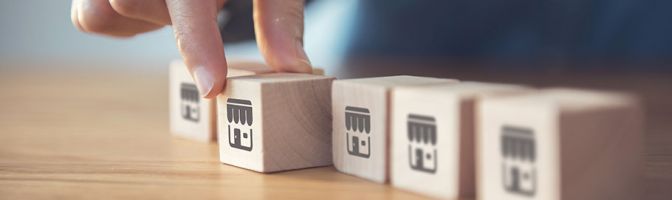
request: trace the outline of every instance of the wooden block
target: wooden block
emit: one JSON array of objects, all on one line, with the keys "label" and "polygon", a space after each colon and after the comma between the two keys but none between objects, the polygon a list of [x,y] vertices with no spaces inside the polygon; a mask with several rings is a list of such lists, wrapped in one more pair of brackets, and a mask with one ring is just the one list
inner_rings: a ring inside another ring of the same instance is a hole
[{"label": "wooden block", "polygon": [[557,88],[545,90],[537,93],[512,97],[487,99],[479,106],[478,161],[478,183],[480,199],[525,199],[554,200],[564,199],[579,200],[623,200],[640,199],[640,183],[642,168],[642,114],[637,102],[633,97],[621,94]]},{"label": "wooden block", "polygon": [[515,85],[495,84],[472,82],[463,82],[455,84],[449,84],[415,87],[400,87],[393,90],[391,112],[392,110],[391,149],[391,181],[394,186],[407,190],[443,199],[460,199],[473,198],[475,194],[475,140],[475,104],[481,98],[486,97],[512,95],[522,93],[531,90],[524,87]]},{"label": "wooden block", "polygon": [[[169,82],[169,102],[170,128],[172,133],[177,136],[189,139],[206,142],[212,141],[216,141],[216,104],[211,100],[202,98],[193,80],[190,75],[186,66],[181,60],[177,60],[170,63]],[[229,62],[228,77],[233,77],[250,75],[273,72],[270,68],[260,63],[240,61],[241,62]]]},{"label": "wooden block", "polygon": [[220,150],[220,160],[224,163],[260,172],[271,172],[329,165],[332,163],[331,154],[331,85],[334,78],[307,74],[275,73],[230,78],[227,82],[225,92],[219,95],[217,99],[219,120],[218,119]]},{"label": "wooden block", "polygon": [[391,76],[386,77],[338,80],[334,82],[332,94],[333,109],[333,132],[332,136],[334,165],[339,171],[367,179],[376,182],[383,183],[387,181],[389,176],[388,167],[389,120],[388,109],[390,104],[389,95],[391,89],[401,86],[425,85],[455,83],[457,80],[407,76]]}]

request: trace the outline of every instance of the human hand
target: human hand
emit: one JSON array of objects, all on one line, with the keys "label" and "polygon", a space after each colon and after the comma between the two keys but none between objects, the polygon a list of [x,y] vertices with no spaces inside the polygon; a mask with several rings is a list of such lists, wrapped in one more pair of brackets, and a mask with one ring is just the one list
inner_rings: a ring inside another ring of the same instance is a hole
[{"label": "human hand", "polygon": [[[131,37],[138,34],[155,30],[167,25],[172,24],[178,48],[203,97],[212,98],[222,91],[226,82],[227,66],[221,36],[218,29],[216,17],[218,10],[222,8],[227,0],[72,0],[71,20],[78,29],[84,32],[94,33],[117,37]],[[303,47],[303,14],[304,0],[253,0],[254,25],[257,44],[266,61],[275,71],[311,73],[312,68]]]}]

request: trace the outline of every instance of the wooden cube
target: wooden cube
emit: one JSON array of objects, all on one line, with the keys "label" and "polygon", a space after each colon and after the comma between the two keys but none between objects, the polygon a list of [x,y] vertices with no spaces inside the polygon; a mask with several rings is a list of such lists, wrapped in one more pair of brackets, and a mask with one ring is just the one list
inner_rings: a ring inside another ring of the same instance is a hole
[{"label": "wooden cube", "polygon": [[330,165],[332,161],[331,156],[331,85],[334,78],[330,77],[306,74],[275,73],[250,76],[234,77],[228,79],[225,91],[217,97],[219,121],[218,119],[220,159],[223,163],[260,172],[271,172]]},{"label": "wooden cube", "polygon": [[557,88],[545,90],[537,93],[512,97],[486,99],[480,104],[478,114],[480,121],[478,135],[478,176],[479,198],[485,200],[522,199],[557,200],[563,199],[580,200],[623,200],[640,199],[642,164],[642,114],[637,102],[633,97],[622,94]]},{"label": "wooden cube", "polygon": [[[201,95],[185,64],[180,60],[175,60],[170,64],[169,81],[169,101],[170,129],[173,134],[180,137],[205,142],[216,141],[216,103],[212,100],[201,98]],[[227,76],[232,77],[268,73],[272,72],[272,69],[260,63],[240,61],[242,62],[230,62]]]},{"label": "wooden cube", "polygon": [[485,97],[504,96],[522,93],[531,90],[524,87],[515,85],[495,84],[472,82],[463,82],[455,84],[449,84],[415,87],[400,87],[393,90],[391,112],[392,110],[391,151],[391,181],[394,186],[407,190],[443,199],[456,199],[473,198],[475,194],[475,140],[475,105],[479,99]]},{"label": "wooden cube", "polygon": [[407,76],[391,76],[385,77],[338,80],[334,82],[332,94],[333,104],[332,108],[333,112],[333,158],[335,168],[342,172],[360,177],[376,182],[383,183],[387,181],[389,176],[388,168],[389,120],[390,90],[400,86],[425,85],[453,83],[457,80]]},{"label": "wooden cube", "polygon": [[[201,98],[196,85],[183,61],[179,60],[175,60],[170,65],[170,71],[169,76],[170,83],[169,88],[169,98],[170,128],[172,133],[177,136],[198,141],[207,142],[213,142],[217,140],[216,116],[216,104],[213,100]],[[268,73],[272,73],[273,69],[263,63],[255,61],[230,59],[228,63],[228,70],[227,77],[234,77]],[[314,68],[313,74],[323,74],[324,70],[318,68]]]}]

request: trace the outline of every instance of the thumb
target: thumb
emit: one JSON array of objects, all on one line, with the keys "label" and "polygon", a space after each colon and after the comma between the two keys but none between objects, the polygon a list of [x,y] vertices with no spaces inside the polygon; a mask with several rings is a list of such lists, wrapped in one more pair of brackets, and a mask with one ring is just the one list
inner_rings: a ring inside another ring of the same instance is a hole
[{"label": "thumb", "polygon": [[258,46],[267,63],[277,71],[296,72],[310,73],[312,70],[311,65],[305,52],[303,46],[303,30],[304,20],[303,16],[304,0],[254,0],[253,5],[255,32]]}]

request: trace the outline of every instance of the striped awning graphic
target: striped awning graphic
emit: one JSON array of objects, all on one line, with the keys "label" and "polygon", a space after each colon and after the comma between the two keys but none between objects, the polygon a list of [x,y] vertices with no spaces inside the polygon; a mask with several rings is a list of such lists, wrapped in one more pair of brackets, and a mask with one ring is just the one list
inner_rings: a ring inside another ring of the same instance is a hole
[{"label": "striped awning graphic", "polygon": [[345,123],[347,131],[356,131],[360,132],[369,133],[371,129],[371,123],[369,110],[365,108],[347,106],[345,112]]},{"label": "striped awning graphic", "polygon": [[200,100],[200,96],[198,91],[195,85],[194,84],[186,83],[182,83],[180,86],[180,96],[182,100],[190,101],[195,102],[199,102]]},{"label": "striped awning graphic", "polygon": [[532,130],[524,128],[508,126],[502,127],[501,144],[501,150],[502,156],[507,158],[523,160],[527,160],[531,162],[534,162],[536,158],[535,140],[534,139]]},{"label": "striped awning graphic", "polygon": [[229,98],[227,101],[227,119],[229,123],[239,123],[245,125],[252,125],[253,121],[251,102],[248,100]]},{"label": "striped awning graphic", "polygon": [[408,137],[409,141],[414,142],[412,141],[428,144],[435,145],[437,141],[437,131],[436,127],[435,118],[430,116],[421,115],[413,114],[409,114],[407,120],[407,129]]}]

